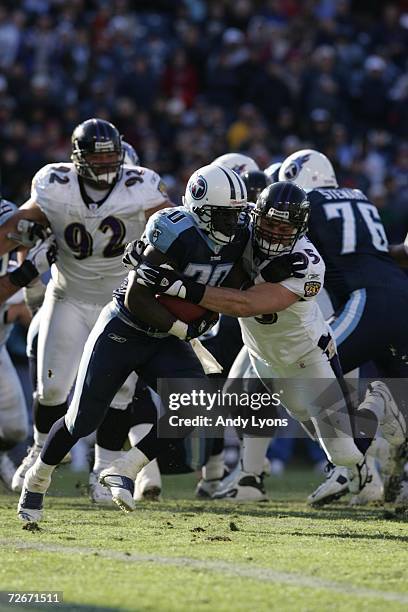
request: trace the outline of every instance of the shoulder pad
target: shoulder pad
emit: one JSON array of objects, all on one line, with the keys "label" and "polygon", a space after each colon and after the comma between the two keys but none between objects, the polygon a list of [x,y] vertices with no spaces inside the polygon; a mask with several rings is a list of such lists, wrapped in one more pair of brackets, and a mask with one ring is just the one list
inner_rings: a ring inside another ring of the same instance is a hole
[{"label": "shoulder pad", "polygon": [[194,222],[185,210],[181,207],[176,207],[172,208],[167,208],[159,211],[150,217],[147,223],[145,233],[149,244],[163,253],[166,253],[170,247],[181,234],[186,230],[194,226]]}]

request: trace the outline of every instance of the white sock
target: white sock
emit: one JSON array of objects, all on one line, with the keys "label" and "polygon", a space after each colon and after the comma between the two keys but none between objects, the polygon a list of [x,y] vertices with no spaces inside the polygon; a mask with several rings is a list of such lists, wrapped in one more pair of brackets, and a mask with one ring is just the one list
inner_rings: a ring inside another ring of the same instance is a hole
[{"label": "white sock", "polygon": [[134,447],[149,433],[153,426],[151,423],[141,423],[130,428],[128,436],[131,446]]},{"label": "white sock", "polygon": [[263,471],[265,455],[271,438],[257,437],[250,437],[244,436],[243,440],[241,466],[244,472],[257,475],[260,475]]},{"label": "white sock", "polygon": [[102,470],[110,466],[113,462],[121,457],[123,453],[122,451],[114,451],[106,449],[102,447],[95,443],[95,457],[94,461],[93,472],[99,473]]},{"label": "white sock", "polygon": [[126,476],[134,480],[136,479],[137,475],[144,466],[151,462],[137,447],[133,447],[128,451],[123,454],[120,460],[120,465],[117,466],[119,474]]},{"label": "white sock", "polygon": [[57,466],[53,465],[49,465],[45,463],[38,457],[36,461],[28,473],[31,475],[27,482],[27,474],[25,480],[25,486],[27,486],[28,490],[32,492],[38,492],[44,494],[48,490],[50,483],[50,478],[53,472]]},{"label": "white sock", "polygon": [[211,456],[207,462],[202,469],[202,476],[204,480],[210,480],[221,479],[223,475],[224,471],[224,455],[223,450],[220,454]]},{"label": "white sock", "polygon": [[48,433],[40,433],[34,424],[34,444],[42,448],[43,447],[48,435]]}]

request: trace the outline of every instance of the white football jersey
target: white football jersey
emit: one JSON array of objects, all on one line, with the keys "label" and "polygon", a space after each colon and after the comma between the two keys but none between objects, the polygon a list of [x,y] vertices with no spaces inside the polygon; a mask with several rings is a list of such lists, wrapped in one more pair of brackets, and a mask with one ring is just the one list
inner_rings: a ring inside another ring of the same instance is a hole
[{"label": "white football jersey", "polygon": [[140,237],[145,228],[145,210],[168,203],[163,183],[158,174],[148,168],[129,166],[124,166],[121,177],[101,204],[94,203],[79,183],[78,176],[72,163],[61,163],[45,165],[33,178],[31,196],[47,217],[58,244],[58,260],[51,268],[52,278],[57,289],[61,290],[64,294],[89,303],[105,304],[111,299],[113,290],[121,283],[126,273],[121,261],[125,244]]},{"label": "white football jersey", "polygon": [[[323,261],[315,247],[306,237],[302,237],[295,245],[293,252],[304,252],[308,259],[308,266],[303,272],[304,278],[289,278],[279,283],[299,296],[299,300],[285,310],[273,314],[239,319],[244,343],[253,355],[273,365],[284,365],[293,364],[309,352],[317,347],[318,341],[323,334],[327,334],[330,330],[316,302],[315,298],[323,287],[325,270],[325,266]],[[265,261],[257,268],[252,267],[249,271],[256,284],[263,281],[259,276],[259,272],[269,261]]]}]

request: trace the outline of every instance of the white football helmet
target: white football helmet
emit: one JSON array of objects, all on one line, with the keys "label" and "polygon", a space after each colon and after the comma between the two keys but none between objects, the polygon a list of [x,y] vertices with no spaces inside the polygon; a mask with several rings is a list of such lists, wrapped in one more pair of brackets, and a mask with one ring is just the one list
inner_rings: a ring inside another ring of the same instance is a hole
[{"label": "white football helmet", "polygon": [[239,153],[228,153],[216,158],[212,163],[217,165],[221,165],[231,169],[238,174],[241,175],[246,172],[256,170],[260,170],[258,164],[250,157],[246,155]]},{"label": "white football helmet", "polygon": [[215,243],[223,245],[231,242],[238,231],[247,225],[249,220],[246,187],[243,181],[236,172],[226,167],[216,165],[212,163],[197,170],[189,179],[183,199],[183,206],[190,212],[197,224]]},{"label": "white football helmet", "polygon": [[[18,210],[16,205],[4,199],[0,199],[0,225],[4,224],[14,213]],[[8,269],[9,255],[8,253],[0,257],[0,277],[6,275]]]},{"label": "white football helmet", "polygon": [[267,176],[271,183],[277,182],[279,179],[279,171],[282,164],[282,162],[275,162],[264,169],[264,174]]},{"label": "white football helmet", "polygon": [[126,165],[139,166],[140,164],[140,160],[138,155],[136,151],[132,145],[124,141],[122,141],[122,146],[124,153],[124,164]]},{"label": "white football helmet", "polygon": [[283,162],[279,172],[279,181],[292,181],[302,188],[307,190],[324,187],[331,188],[337,188],[338,184],[332,164],[324,154],[312,149],[303,149],[295,152],[286,158]]}]

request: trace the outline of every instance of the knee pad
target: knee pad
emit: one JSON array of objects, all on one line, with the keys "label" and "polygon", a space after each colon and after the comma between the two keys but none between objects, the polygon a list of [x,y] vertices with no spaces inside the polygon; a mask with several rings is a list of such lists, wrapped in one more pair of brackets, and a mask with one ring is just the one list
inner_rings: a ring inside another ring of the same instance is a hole
[{"label": "knee pad", "polygon": [[59,405],[65,403],[67,398],[65,394],[65,390],[61,388],[57,381],[53,382],[51,378],[45,382],[39,383],[37,399],[42,405],[51,407],[55,405]]}]

